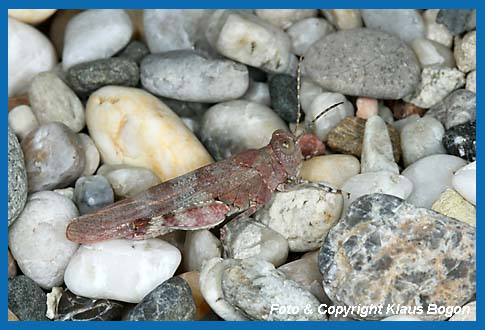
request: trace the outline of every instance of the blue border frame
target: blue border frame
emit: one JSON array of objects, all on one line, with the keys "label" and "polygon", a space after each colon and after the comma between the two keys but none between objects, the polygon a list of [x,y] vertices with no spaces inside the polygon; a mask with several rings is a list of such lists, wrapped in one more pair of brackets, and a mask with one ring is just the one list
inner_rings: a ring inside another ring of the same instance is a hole
[{"label": "blue border frame", "polygon": [[[90,0],[45,0],[41,2],[32,0],[5,0],[0,2],[2,9],[1,23],[4,27],[2,36],[4,46],[8,44],[7,29],[7,8],[60,8],[64,9],[91,8],[121,8],[125,9],[150,8],[297,8],[477,8],[477,22],[480,22],[481,14],[480,1],[464,0],[458,1],[440,0],[399,0],[395,1],[373,0],[362,1],[350,0],[344,2],[332,0],[327,1],[307,0],[299,0],[295,2],[284,0],[254,0],[210,1],[180,0],[176,1],[158,0],[139,0],[135,2],[129,2],[125,0],[94,1]],[[189,322],[143,322],[139,323],[123,322],[8,322],[6,316],[8,303],[7,296],[7,267],[3,267],[3,296],[0,303],[1,308],[4,312],[4,318],[0,319],[0,324],[3,329],[45,329],[49,328],[64,329],[106,329],[114,327],[121,329],[127,329],[140,328],[144,329],[167,328],[189,329],[194,326],[207,329],[233,327],[240,329],[276,329],[283,326],[287,329],[317,329],[321,327],[332,327],[343,329],[365,328],[369,329],[394,327],[424,329],[429,327],[448,329],[458,326],[465,329],[472,328],[485,328],[485,320],[481,313],[484,309],[480,301],[477,307],[477,322],[450,322],[379,322],[375,321],[357,322],[333,322],[329,323],[311,322],[287,322],[283,324],[279,322],[222,322],[208,321],[195,323]],[[5,139],[0,154],[3,159],[3,170],[1,196],[5,202],[8,196],[7,169],[7,112],[5,111],[1,125]],[[7,53],[4,49],[2,54],[4,78],[2,80],[5,110],[8,101],[7,84]],[[481,124],[482,111],[478,110],[477,115],[477,147],[478,159],[481,159],[481,152],[482,129]],[[480,283],[482,259],[480,251],[482,247],[481,241],[477,239],[477,293],[481,287]],[[478,204],[482,206],[481,184],[482,180],[481,169],[477,171]],[[5,223],[1,230],[2,243],[6,249],[8,245],[8,234],[7,227]],[[477,230],[482,232],[481,218],[483,214],[482,207],[477,207]],[[482,44],[478,41],[477,48],[477,59],[481,52]],[[481,105],[482,97],[478,93],[477,98],[477,108]],[[7,265],[7,254],[3,253],[3,264]],[[3,214],[7,215],[7,202],[3,207]],[[481,80],[480,73],[477,77],[477,86]]]}]

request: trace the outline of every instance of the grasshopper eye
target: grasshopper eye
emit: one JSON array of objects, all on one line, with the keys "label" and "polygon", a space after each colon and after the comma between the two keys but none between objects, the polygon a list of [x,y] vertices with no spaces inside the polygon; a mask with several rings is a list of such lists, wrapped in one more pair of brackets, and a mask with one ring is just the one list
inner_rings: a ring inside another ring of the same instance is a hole
[{"label": "grasshopper eye", "polygon": [[294,151],[294,142],[291,140],[286,140],[281,143],[281,148],[283,152],[283,153],[288,154],[288,155],[293,153]]}]

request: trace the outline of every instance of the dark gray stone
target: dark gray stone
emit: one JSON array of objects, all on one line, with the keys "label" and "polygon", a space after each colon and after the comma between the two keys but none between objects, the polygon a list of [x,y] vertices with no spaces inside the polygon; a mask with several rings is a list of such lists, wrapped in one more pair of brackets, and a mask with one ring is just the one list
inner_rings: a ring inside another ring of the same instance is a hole
[{"label": "dark gray stone", "polygon": [[471,162],[476,160],[476,122],[475,121],[471,122],[467,122],[463,124],[457,125],[451,128],[446,131],[444,136],[442,142],[445,148],[449,154],[454,155]]},{"label": "dark gray stone", "polygon": [[125,58],[129,59],[139,64],[144,57],[150,53],[146,45],[142,42],[135,40],[133,41],[132,41],[119,53],[118,57]]},{"label": "dark gray stone", "polygon": [[101,175],[95,175],[93,176],[87,176],[79,178],[76,182],[74,192],[74,201],[78,208],[81,215],[93,212],[114,202],[114,193],[107,179]]},{"label": "dark gray stone", "polygon": [[[392,315],[385,307],[389,304],[400,304],[404,306],[421,306],[426,313],[417,316],[422,319],[435,320],[448,318],[443,314],[426,314],[427,306],[433,304],[444,306],[462,306],[474,296],[476,289],[476,237],[475,228],[465,223],[424,208],[418,208],[397,197],[381,194],[364,195],[352,203],[340,221],[329,233],[319,255],[319,267],[324,279],[323,286],[330,299],[337,305],[385,305],[383,313],[369,315],[366,319],[379,319]],[[352,317],[362,318],[359,314]]]},{"label": "dark gray stone", "polygon": [[8,225],[10,226],[23,209],[27,198],[27,176],[24,163],[24,156],[18,140],[14,133],[11,130],[8,126]]},{"label": "dark gray stone", "polygon": [[8,308],[21,320],[38,321],[47,320],[46,315],[47,307],[46,303],[47,297],[41,288],[33,281],[25,275],[20,275],[8,280]]},{"label": "dark gray stone", "polygon": [[426,112],[425,116],[431,116],[437,119],[448,129],[454,126],[470,121],[474,121],[476,117],[476,94],[466,89],[458,89],[449,94],[445,99],[431,108]]},{"label": "dark gray stone", "polygon": [[466,31],[468,22],[473,13],[473,9],[441,9],[438,13],[436,20],[437,23],[444,24],[453,35],[458,35]]},{"label": "dark gray stone", "polygon": [[194,320],[196,307],[193,298],[191,289],[187,282],[183,279],[179,277],[174,277],[164,282],[144,297],[142,301],[133,308],[130,312],[127,319],[131,321],[142,321],[144,320],[161,321],[174,320],[172,321]]},{"label": "dark gray stone", "polygon": [[297,98],[297,82],[295,78],[287,74],[278,74],[271,77],[269,81],[269,90],[271,98],[271,106],[279,115],[283,119],[288,122],[296,122],[297,118],[298,105]]},{"label": "dark gray stone", "polygon": [[104,321],[119,320],[121,319],[124,306],[119,302],[111,300],[101,299],[94,299],[78,296],[69,291],[65,291],[59,300],[56,320],[63,321]]},{"label": "dark gray stone", "polygon": [[399,38],[380,31],[363,28],[348,30],[342,30],[324,37],[314,43],[304,55],[302,66],[303,73],[319,84],[325,89],[348,95],[359,96],[364,96],[381,99],[399,99],[411,93],[416,87],[420,79],[421,70],[415,54],[411,48]]},{"label": "dark gray stone", "polygon": [[138,83],[140,74],[137,63],[131,59],[119,57],[112,57],[114,58],[103,59],[82,63],[74,66],[69,69],[67,73],[67,79],[70,85],[75,92],[84,96],[104,86],[110,85],[127,86],[136,86]]}]

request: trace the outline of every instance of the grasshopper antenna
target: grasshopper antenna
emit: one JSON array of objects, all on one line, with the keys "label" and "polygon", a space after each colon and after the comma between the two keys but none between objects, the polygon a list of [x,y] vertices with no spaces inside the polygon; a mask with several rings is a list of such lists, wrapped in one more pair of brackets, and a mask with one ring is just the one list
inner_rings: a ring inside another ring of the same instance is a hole
[{"label": "grasshopper antenna", "polygon": [[300,98],[301,82],[301,63],[303,59],[303,56],[298,57],[297,76],[297,117],[295,129],[295,135],[298,131],[298,129],[301,118],[301,102]]}]

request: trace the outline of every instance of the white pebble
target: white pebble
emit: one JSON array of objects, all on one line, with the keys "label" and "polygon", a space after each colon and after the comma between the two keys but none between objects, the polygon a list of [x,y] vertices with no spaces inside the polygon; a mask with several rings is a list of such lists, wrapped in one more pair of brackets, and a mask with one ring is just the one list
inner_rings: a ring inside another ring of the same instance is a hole
[{"label": "white pebble", "polygon": [[429,9],[424,11],[423,16],[425,24],[425,36],[427,39],[435,41],[449,48],[452,46],[453,40],[453,36],[445,25],[436,22],[436,18],[438,13],[440,9]]},{"label": "white pebble", "polygon": [[19,105],[11,110],[8,114],[8,123],[13,132],[16,134],[20,141],[24,139],[29,133],[37,128],[39,124],[34,114],[31,109],[28,105]]},{"label": "white pebble", "polygon": [[100,155],[98,150],[92,139],[88,135],[83,133],[78,133],[85,156],[85,165],[84,170],[82,174],[84,176],[88,176],[93,175],[96,171],[99,165],[100,161]]},{"label": "white pebble", "polygon": [[245,94],[242,97],[242,99],[253,102],[262,104],[267,106],[271,106],[271,99],[267,83],[252,81],[251,79],[249,82],[249,87]]},{"label": "white pebble", "polygon": [[36,24],[40,23],[44,21],[54,14],[58,10],[54,9],[8,9],[8,16],[16,19],[25,23]]},{"label": "white pebble", "polygon": [[204,262],[213,258],[221,257],[222,251],[221,242],[208,230],[198,230],[196,231],[189,231],[186,235],[184,247],[183,263],[185,271],[200,271]]},{"label": "white pebble", "polygon": [[341,188],[345,181],[351,177],[360,173],[360,163],[358,159],[352,155],[336,154],[331,155],[326,155],[314,157],[308,160],[304,161],[300,173],[302,179],[314,182],[324,182],[336,187],[337,188]]},{"label": "white pebble", "polygon": [[454,175],[452,179],[452,185],[455,190],[467,200],[472,204],[476,205],[476,161],[475,161],[459,169]]},{"label": "white pebble", "polygon": [[309,111],[312,103],[316,97],[323,93],[325,91],[319,85],[308,79],[302,77],[301,82],[300,90],[300,94],[301,108],[305,113]]},{"label": "white pebble", "polygon": [[310,46],[316,41],[324,36],[334,32],[335,30],[332,25],[322,18],[311,17],[304,19],[300,20],[295,23],[287,30],[287,34],[288,34],[291,40],[292,52],[297,55],[303,55]]},{"label": "white pebble", "polygon": [[443,66],[452,68],[455,67],[455,60],[453,54],[449,48],[437,42],[423,38],[418,38],[412,41],[411,46],[416,54],[419,61],[422,67],[432,66],[436,65],[439,66]]},{"label": "white pebble", "polygon": [[317,10],[311,9],[256,9],[255,14],[262,19],[281,29],[286,29],[296,22],[308,17],[313,17],[317,15]]}]

